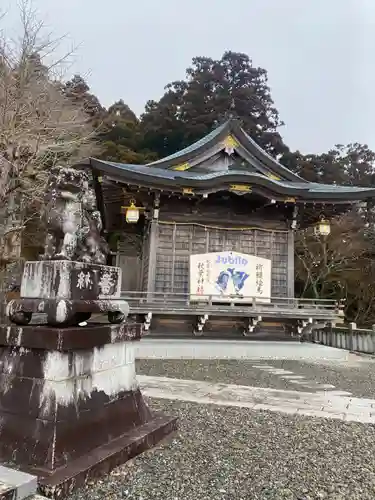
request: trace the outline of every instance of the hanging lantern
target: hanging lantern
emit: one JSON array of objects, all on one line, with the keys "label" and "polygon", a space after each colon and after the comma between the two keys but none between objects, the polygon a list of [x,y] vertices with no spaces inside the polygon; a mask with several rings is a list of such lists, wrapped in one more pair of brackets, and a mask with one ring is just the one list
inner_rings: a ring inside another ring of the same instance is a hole
[{"label": "hanging lantern", "polygon": [[321,236],[327,236],[330,234],[331,230],[330,222],[327,220],[323,218],[319,221],[319,222],[315,228],[316,233]]},{"label": "hanging lantern", "polygon": [[136,203],[135,199],[130,199],[130,201],[128,201],[127,194],[128,194],[124,188],[123,190],[125,201],[124,205],[125,204],[129,203],[129,205],[127,206],[121,206],[121,214],[125,214],[126,222],[129,223],[136,224],[139,220],[141,211],[145,211],[145,208],[141,206],[137,206]]},{"label": "hanging lantern", "polygon": [[129,207],[126,207],[126,222],[129,223],[137,223],[139,219],[139,210],[136,206],[134,202],[135,201],[131,201]]}]

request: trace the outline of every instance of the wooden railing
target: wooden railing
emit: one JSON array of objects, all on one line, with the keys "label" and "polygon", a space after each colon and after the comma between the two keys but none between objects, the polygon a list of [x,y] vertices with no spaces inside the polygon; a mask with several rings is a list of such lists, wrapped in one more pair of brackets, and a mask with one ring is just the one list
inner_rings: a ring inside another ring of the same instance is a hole
[{"label": "wooden railing", "polygon": [[230,297],[226,298],[210,295],[200,295],[198,301],[187,294],[167,292],[148,292],[122,291],[120,297],[128,302],[132,312],[149,312],[183,314],[212,314],[227,315],[260,314],[274,317],[278,316],[299,317],[303,318],[310,315],[330,319],[336,317],[340,314],[341,307],[335,301],[327,299],[305,299],[282,297],[269,297],[268,302],[255,297]]}]

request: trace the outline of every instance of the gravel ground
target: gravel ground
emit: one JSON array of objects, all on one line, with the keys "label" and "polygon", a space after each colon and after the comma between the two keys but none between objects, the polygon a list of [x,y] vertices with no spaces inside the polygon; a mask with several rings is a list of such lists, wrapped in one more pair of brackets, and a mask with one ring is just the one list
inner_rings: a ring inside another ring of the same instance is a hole
[{"label": "gravel ground", "polygon": [[277,375],[273,375],[252,366],[258,364],[264,364],[291,371],[297,375],[303,375],[308,380],[334,385],[336,389],[350,392],[357,397],[375,398],[375,362],[367,358],[359,358],[354,362],[333,362],[321,364],[287,360],[267,360],[261,361],[251,360],[247,361],[227,360],[136,360],[138,374],[207,381],[222,383],[229,383],[277,389],[314,392],[314,390],[294,384],[287,380],[282,379]]},{"label": "gravel ground", "polygon": [[[252,365],[257,364],[256,360],[249,361],[229,360],[175,360],[167,359],[163,360],[143,359],[136,361],[136,373],[144,375],[157,376],[204,381],[218,383],[228,383],[258,387],[268,387],[276,389],[287,389],[291,385],[287,381],[268,373],[252,367]],[[263,363],[268,364],[268,360]]]},{"label": "gravel ground", "polygon": [[159,447],[138,457],[128,464],[117,469],[110,475],[71,496],[68,500],[111,500],[120,499],[143,500],[283,500],[373,500],[375,496],[375,426],[258,411],[244,409],[159,400],[154,400],[150,403],[153,408],[179,417],[180,429],[177,435]]}]

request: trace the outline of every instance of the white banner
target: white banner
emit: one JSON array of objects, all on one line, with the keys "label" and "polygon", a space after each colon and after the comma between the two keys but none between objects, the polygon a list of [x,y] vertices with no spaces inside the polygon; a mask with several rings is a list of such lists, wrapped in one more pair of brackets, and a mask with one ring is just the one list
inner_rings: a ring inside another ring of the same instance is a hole
[{"label": "white banner", "polygon": [[212,253],[190,255],[190,300],[207,300],[209,296],[213,296],[213,301],[226,301],[231,300],[249,302],[251,297],[255,297],[258,302],[270,302],[271,290],[271,260],[262,258],[256,256],[233,252],[216,252]]}]

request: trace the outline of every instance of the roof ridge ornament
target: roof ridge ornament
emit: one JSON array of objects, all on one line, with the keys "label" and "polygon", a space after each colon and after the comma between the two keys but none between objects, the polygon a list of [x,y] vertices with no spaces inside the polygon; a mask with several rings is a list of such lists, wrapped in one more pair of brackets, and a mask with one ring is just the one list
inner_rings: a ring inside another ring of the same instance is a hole
[{"label": "roof ridge ornament", "polygon": [[223,142],[224,148],[225,153],[230,156],[234,154],[235,148],[239,146],[239,144],[232,134],[229,134],[224,140]]}]

